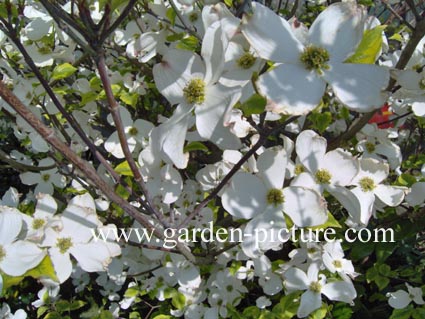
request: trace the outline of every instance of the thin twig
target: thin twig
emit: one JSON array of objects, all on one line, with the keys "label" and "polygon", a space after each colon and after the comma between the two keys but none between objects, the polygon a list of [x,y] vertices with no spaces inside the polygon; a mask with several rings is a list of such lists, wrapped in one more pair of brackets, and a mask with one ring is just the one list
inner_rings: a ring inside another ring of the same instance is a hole
[{"label": "thin twig", "polygon": [[10,167],[21,172],[24,171],[40,172],[43,171],[55,168],[58,165],[54,164],[47,166],[35,166],[24,164],[12,159],[7,153],[0,149],[0,161],[4,162],[10,165]]},{"label": "thin twig", "polygon": [[409,29],[413,30],[415,29],[404,17],[400,16],[400,14],[392,8],[390,4],[388,4],[387,0],[383,0],[382,2],[386,7],[394,16],[405,24]]},{"label": "thin twig", "polygon": [[61,8],[56,5],[51,3],[51,1],[47,0],[39,0],[49,13],[52,18],[56,21],[64,21],[67,25],[71,27],[81,34],[88,43],[91,39],[91,38],[90,34],[75,21],[74,18]]},{"label": "thin twig", "polygon": [[382,125],[388,124],[389,123],[394,122],[405,117],[410,115],[414,113],[411,111],[410,111],[406,113],[393,118],[388,120],[377,123],[378,127]]},{"label": "thin twig", "polygon": [[130,13],[137,1],[138,0],[130,0],[129,2],[120,15],[114,22],[111,26],[101,33],[99,42],[102,43],[109,37],[111,33],[115,31],[115,30],[127,17]]},{"label": "thin twig", "polygon": [[119,105],[114,96],[109,78],[107,72],[104,55],[101,53],[96,62],[99,73],[103,86],[110,111],[112,117],[115,125],[122,150],[132,172],[134,177],[134,179],[141,189],[146,200],[146,203],[142,203],[148,211],[156,216],[163,226],[169,227],[169,223],[165,220],[164,215],[156,210],[150,197],[142,176],[138,167],[129,148],[127,138],[120,114]]},{"label": "thin twig", "polygon": [[187,25],[182,16],[180,12],[174,2],[174,0],[169,0],[169,2],[171,6],[175,12],[178,18],[185,28],[186,31],[197,38],[198,40],[202,41],[202,38],[193,30]]},{"label": "thin twig", "polygon": [[180,229],[186,227],[189,223],[211,200],[215,198],[218,194],[227,184],[231,179],[239,170],[242,166],[266,141],[269,136],[279,133],[287,124],[293,121],[299,117],[295,116],[290,118],[283,123],[279,126],[269,132],[260,134],[260,137],[256,144],[237,162],[227,174],[220,182],[210,193],[205,199],[201,201],[187,217],[182,221],[178,227]]},{"label": "thin twig", "polygon": [[407,5],[409,6],[412,11],[414,15],[416,20],[418,21],[421,20],[421,16],[417,10],[416,6],[413,0],[406,0]]}]

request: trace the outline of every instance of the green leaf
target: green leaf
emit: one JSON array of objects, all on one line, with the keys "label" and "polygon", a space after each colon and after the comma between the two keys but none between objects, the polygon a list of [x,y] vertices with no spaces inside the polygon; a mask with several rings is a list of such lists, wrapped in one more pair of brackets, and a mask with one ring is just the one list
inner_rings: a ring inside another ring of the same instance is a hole
[{"label": "green leaf", "polygon": [[99,8],[102,12],[105,6],[107,2],[108,4],[109,2],[111,9],[111,11],[114,11],[119,7],[124,4],[128,2],[129,1],[123,0],[111,0],[113,1],[107,0],[99,0]]},{"label": "green leaf", "polygon": [[48,314],[43,318],[48,319],[65,319],[62,316],[62,315],[57,312],[52,312]]},{"label": "green leaf", "polygon": [[245,308],[243,311],[243,318],[246,319],[256,319],[260,317],[261,311],[258,307],[254,306],[252,306]]},{"label": "green leaf", "polygon": [[175,24],[176,14],[173,8],[171,6],[166,12],[166,16],[170,22],[173,27]]},{"label": "green leaf", "polygon": [[70,304],[70,308],[69,306],[70,311],[73,311],[81,308],[85,306],[86,304],[87,303],[81,300],[76,300],[74,301]]},{"label": "green leaf", "polygon": [[152,319],[173,319],[173,317],[169,315],[165,315],[161,314],[156,316]]},{"label": "green leaf", "polygon": [[353,260],[357,261],[366,257],[372,254],[375,248],[375,243],[371,241],[369,242],[363,243],[359,241],[354,241],[356,242],[350,243],[351,250],[350,257]]},{"label": "green leaf", "polygon": [[58,65],[56,66],[53,71],[52,76],[51,78],[54,80],[58,80],[66,78],[74,74],[78,69],[69,63],[64,63],[60,65]]},{"label": "green leaf", "polygon": [[413,314],[412,312],[412,317],[415,319],[421,319],[425,318],[425,308],[421,307],[423,308],[415,308]]},{"label": "green leaf", "polygon": [[325,318],[325,317],[327,313],[327,308],[325,307],[323,307],[316,310],[308,316],[308,319],[321,319]]},{"label": "green leaf", "polygon": [[397,248],[398,244],[396,241],[396,243],[386,242],[378,242],[377,244],[376,242],[375,252],[377,257],[377,261],[381,263],[385,262],[385,261],[388,257],[392,255],[393,251]]},{"label": "green leaf", "polygon": [[102,88],[102,84],[101,79],[95,76],[96,77],[92,77],[89,82],[90,84],[90,88],[96,91],[100,91]]},{"label": "green leaf", "polygon": [[312,112],[309,117],[312,123],[314,128],[315,128],[321,133],[323,133],[329,126],[332,122],[332,116],[331,112],[326,112],[320,113],[316,112]]},{"label": "green leaf", "polygon": [[252,115],[253,114],[259,114],[265,111],[265,107],[267,102],[267,99],[262,96],[258,94],[253,94],[252,96],[239,107],[242,111],[245,116],[247,117]]},{"label": "green leaf", "polygon": [[10,287],[18,284],[26,277],[31,277],[35,279],[38,279],[42,277],[50,277],[53,281],[58,281],[55,270],[54,269],[50,258],[47,254],[46,257],[41,261],[39,265],[38,265],[32,269],[28,270],[26,273],[21,276],[13,277],[2,273],[1,275],[3,278],[3,288],[4,290]]},{"label": "green leaf", "polygon": [[49,309],[49,307],[45,306],[41,306],[41,307],[37,309],[37,318],[39,318],[43,316]]},{"label": "green leaf", "polygon": [[125,92],[121,93],[119,97],[121,101],[130,106],[135,107],[137,103],[139,98],[139,94],[137,93],[131,93],[124,91]]},{"label": "green leaf", "polygon": [[89,92],[84,93],[80,95],[82,100],[81,101],[81,105],[85,105],[90,102],[95,101],[97,97],[97,93],[93,91],[89,91]]},{"label": "green leaf", "polygon": [[299,301],[294,301],[299,298],[300,292],[295,292],[290,294],[289,294],[282,297],[277,305],[273,307],[272,313],[275,314],[277,319],[289,319],[293,318],[296,314],[299,306]]},{"label": "green leaf", "polygon": [[181,293],[176,291],[172,298],[172,304],[175,308],[180,310],[184,308],[186,300],[185,295]]},{"label": "green leaf", "polygon": [[177,49],[181,49],[185,50],[194,51],[198,48],[199,44],[199,40],[196,37],[192,36],[187,36],[178,42],[176,46]]},{"label": "green leaf", "polygon": [[353,311],[350,306],[349,306],[344,303],[337,303],[332,310],[332,312],[333,318],[338,319],[349,319],[352,317]]},{"label": "green leaf", "polygon": [[410,304],[408,307],[401,309],[395,309],[389,319],[409,319],[411,316],[413,312],[412,306]]},{"label": "green leaf", "polygon": [[182,33],[175,33],[170,35],[166,37],[166,41],[169,42],[173,42],[181,40],[185,37],[186,33],[184,32],[180,32]]},{"label": "green leaf", "polygon": [[397,179],[397,183],[402,186],[412,187],[411,186],[417,181],[415,177],[411,175],[406,173],[402,173]]},{"label": "green leaf", "polygon": [[70,310],[70,303],[66,300],[60,300],[56,302],[55,305],[56,310],[60,313],[62,313]]},{"label": "green leaf", "polygon": [[385,276],[381,274],[383,273],[387,273],[388,269],[384,267],[381,267],[385,265],[381,265],[375,264],[374,268],[369,268],[367,272],[366,271],[366,276],[367,282],[375,282],[375,283],[378,287],[380,291],[387,287],[390,282],[390,280]]},{"label": "green leaf", "polygon": [[133,176],[133,172],[131,170],[129,165],[127,161],[125,161],[116,166],[114,170],[119,174],[125,176]]},{"label": "green leaf", "polygon": [[129,319],[142,319],[141,315],[137,312],[131,312],[129,316]]},{"label": "green leaf", "polygon": [[370,30],[366,30],[363,35],[362,39],[354,54],[348,58],[345,62],[348,63],[371,64],[374,64],[381,50],[382,46],[382,33],[386,26],[382,25],[374,28]]},{"label": "green leaf", "polygon": [[126,298],[130,298],[135,297],[139,294],[139,289],[136,287],[131,287],[126,290],[124,295]]},{"label": "green leaf", "polygon": [[[121,86],[117,84],[112,84],[111,87],[114,97],[119,97],[121,95],[121,91],[123,90]],[[102,100],[106,99],[106,94],[104,90],[103,90],[98,94],[97,99],[98,100]]]},{"label": "green leaf", "polygon": [[232,319],[245,319],[237,310],[233,305],[228,304],[227,306],[228,312],[231,316]]},{"label": "green leaf", "polygon": [[184,152],[199,151],[207,152],[209,151],[208,147],[206,147],[203,143],[195,141],[188,144],[184,147]]},{"label": "green leaf", "polygon": [[387,38],[390,40],[393,40],[401,42],[403,42],[403,37],[398,33],[393,34],[391,37]]},{"label": "green leaf", "polygon": [[106,310],[102,310],[102,311],[99,316],[99,319],[114,319],[114,318],[110,311]]}]

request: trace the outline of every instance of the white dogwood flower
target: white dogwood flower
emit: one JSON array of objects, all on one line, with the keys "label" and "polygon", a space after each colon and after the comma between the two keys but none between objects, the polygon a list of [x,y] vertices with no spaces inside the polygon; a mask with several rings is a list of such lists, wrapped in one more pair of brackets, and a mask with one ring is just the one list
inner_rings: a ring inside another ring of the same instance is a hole
[{"label": "white dogwood flower", "polygon": [[365,11],[354,3],[334,3],[326,8],[315,20],[309,29],[307,43],[303,44],[297,38],[288,22],[266,7],[258,3],[253,3],[253,14],[246,17],[241,30],[252,46],[262,58],[276,62],[275,67],[259,77],[258,86],[260,90],[268,99],[268,109],[276,113],[291,114],[306,114],[315,108],[320,102],[328,83],[331,86],[337,98],[349,108],[359,112],[366,112],[381,107],[386,99],[386,94],[382,92],[389,82],[389,70],[379,66],[369,64],[352,64],[344,62],[355,50],[363,35],[365,16]]},{"label": "white dogwood flower", "polygon": [[[285,239],[288,233],[282,232],[279,239],[279,230],[287,227],[283,213],[288,215],[297,226],[302,227],[319,225],[325,222],[327,218],[327,210],[326,203],[319,193],[311,189],[300,186],[283,187],[285,176],[285,170],[287,162],[287,154],[283,148],[269,148],[260,155],[257,162],[258,174],[239,172],[233,177],[229,186],[222,194],[222,205],[235,218],[251,219],[245,227],[242,247],[246,255],[253,257],[257,257],[269,249],[277,248]],[[263,233],[256,236],[259,228]],[[261,236],[267,237],[261,239]]]},{"label": "white dogwood flower", "polygon": [[[148,143],[148,136],[153,127],[153,124],[145,120],[141,119],[137,119],[133,121],[132,117],[128,110],[124,107],[120,107],[119,111],[125,134],[130,152],[133,152],[137,144],[144,146]],[[108,137],[104,144],[105,149],[117,158],[124,158],[125,156],[120,143],[117,130]],[[111,117],[108,121],[112,122]]]},{"label": "white dogwood flower", "polygon": [[0,206],[0,270],[10,276],[21,276],[27,271],[35,267],[42,261],[46,254],[46,252],[33,243],[24,240],[20,240],[18,236],[21,231],[23,223],[21,212],[15,208]]},{"label": "white dogwood flower", "polygon": [[101,224],[97,216],[93,210],[88,207],[77,206],[78,200],[71,201],[60,217],[62,227],[58,230],[50,228],[46,229],[45,236],[42,246],[48,247],[48,251],[60,283],[62,283],[70,277],[72,270],[72,263],[70,258],[71,254],[78,262],[81,268],[87,272],[104,271],[111,260],[111,258],[120,254],[120,249],[118,245],[104,241],[92,241],[93,235],[92,230],[97,229]]},{"label": "white dogwood flower", "polygon": [[390,306],[396,309],[401,309],[407,307],[410,303],[412,301],[419,305],[425,304],[423,297],[422,289],[418,287],[413,287],[406,283],[406,286],[408,290],[407,292],[404,290],[398,290],[395,292],[390,292],[385,296],[389,297],[388,302]]},{"label": "white dogwood flower", "polygon": [[[19,175],[23,184],[30,185],[38,184],[37,185],[34,190],[34,194],[42,193],[45,194],[53,194],[54,190],[54,186],[61,188],[66,187],[66,177],[58,173],[58,169],[54,166],[53,168],[41,171],[42,172],[34,172],[28,171]],[[54,165],[55,163],[50,157],[40,160],[38,167],[46,167]]]},{"label": "white dogwood flower", "polygon": [[306,290],[301,296],[300,305],[297,312],[297,316],[300,318],[304,318],[317,309],[322,306],[321,293],[331,300],[332,300],[350,303],[356,298],[357,294],[352,282],[340,281],[326,283],[326,279],[325,275],[319,273],[319,269],[318,264],[314,263],[309,266],[307,273],[299,269],[294,267],[287,270],[284,275],[285,279],[285,285],[289,292],[300,290]]},{"label": "white dogwood flower", "polygon": [[228,88],[223,85],[216,83],[223,69],[224,61],[224,52],[229,41],[222,29],[221,21],[217,21],[208,28],[205,35],[201,52],[201,57],[189,51],[177,50],[170,50],[163,58],[162,62],[154,66],[153,71],[155,82],[159,90],[172,105],[178,104],[174,114],[164,123],[153,130],[151,137],[155,145],[162,153],[164,159],[180,168],[186,167],[188,158],[183,149],[187,131],[190,126],[193,111],[194,111],[197,130],[201,137],[210,140],[223,149],[237,149],[240,145],[239,140],[224,126],[230,110],[236,102],[241,92],[238,88]]}]

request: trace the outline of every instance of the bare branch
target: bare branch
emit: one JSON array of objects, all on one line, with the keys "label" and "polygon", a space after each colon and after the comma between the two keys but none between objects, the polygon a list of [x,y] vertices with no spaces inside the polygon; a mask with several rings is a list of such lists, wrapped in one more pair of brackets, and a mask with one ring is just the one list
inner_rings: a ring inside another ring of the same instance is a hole
[{"label": "bare branch", "polygon": [[141,203],[149,212],[155,215],[158,219],[165,227],[169,227],[169,223],[165,219],[163,215],[155,209],[153,202],[149,195],[149,193],[139,170],[133,158],[133,156],[129,148],[125,131],[121,118],[119,110],[119,105],[115,99],[107,72],[104,55],[101,54],[96,62],[101,80],[104,88],[109,107],[117,132],[122,150],[133,174],[135,180],[141,189],[146,200],[146,203]]}]

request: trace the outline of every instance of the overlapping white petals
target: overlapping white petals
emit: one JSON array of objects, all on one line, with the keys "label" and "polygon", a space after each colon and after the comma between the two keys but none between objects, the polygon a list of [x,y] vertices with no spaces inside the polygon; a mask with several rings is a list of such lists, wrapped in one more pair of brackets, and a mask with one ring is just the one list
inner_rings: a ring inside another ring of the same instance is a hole
[{"label": "overlapping white petals", "polygon": [[272,10],[258,3],[252,3],[253,11],[254,13],[250,16],[244,18],[246,19],[242,25],[242,32],[247,39],[255,49],[260,56],[265,59],[277,62],[288,62],[293,63],[298,61],[300,52],[302,52],[303,46],[294,35],[288,22],[274,13]]},{"label": "overlapping white petals", "polygon": [[356,298],[357,294],[352,283],[349,283],[344,281],[341,281],[337,282],[333,282],[325,284],[322,289],[322,293],[331,300],[340,301],[347,303],[352,303],[355,298]]},{"label": "overlapping white petals", "polygon": [[224,208],[233,216],[237,218],[250,219],[256,215],[264,211],[266,204],[265,200],[267,193],[267,189],[259,178],[249,173],[238,173],[233,177],[230,185],[222,195],[222,203]]},{"label": "overlapping white petals", "polygon": [[283,205],[284,212],[291,218],[295,225],[301,227],[316,226],[325,223],[328,217],[327,214],[327,207],[325,199],[317,192],[308,188],[291,186],[283,189],[284,201]]},{"label": "overlapping white petals", "polygon": [[169,50],[163,57],[161,63],[157,64],[152,68],[156,86],[163,96],[164,95],[171,104],[177,104],[183,102],[183,90],[187,84],[192,78],[197,77],[203,79],[205,75],[205,67],[200,57],[192,52],[181,50]]},{"label": "overlapping white petals", "polygon": [[310,28],[309,33],[310,42],[315,45],[325,48],[330,54],[330,59],[336,62],[342,62],[353,52],[363,36],[364,25],[366,16],[366,12],[363,7],[357,6],[350,2],[339,2],[328,7],[317,16]]},{"label": "overlapping white petals", "polygon": [[383,67],[374,65],[364,64],[332,63],[330,69],[324,73],[324,78],[331,86],[337,98],[349,108],[358,112],[368,112],[381,107],[385,103],[388,98],[388,93],[384,91],[389,82],[389,70]]},{"label": "overlapping white petals", "polygon": [[261,76],[258,81],[258,86],[261,93],[267,97],[267,110],[276,113],[296,115],[301,115],[306,114],[314,109],[320,102],[326,87],[326,82],[321,79],[314,71],[309,71],[299,64],[282,64]]},{"label": "overlapping white petals", "polygon": [[326,139],[320,136],[312,130],[305,130],[298,135],[296,142],[296,149],[297,155],[302,165],[306,167],[309,171],[314,172],[318,170],[326,152],[327,143]]},{"label": "overlapping white petals", "polygon": [[154,149],[155,147],[156,152],[162,154],[163,159],[170,163],[174,163],[177,168],[186,168],[189,157],[189,154],[184,152],[183,150],[186,137],[186,133],[190,122],[190,111],[192,107],[184,103],[178,106],[169,120],[152,130],[151,137],[151,144]]},{"label": "overlapping white petals", "polygon": [[271,249],[278,249],[285,242],[289,239],[289,233],[284,231],[287,228],[284,216],[282,211],[277,210],[273,207],[268,207],[263,213],[256,216],[250,221],[247,224],[244,230],[243,236],[244,236],[241,246],[242,249],[247,256],[253,258],[259,258],[266,252]]},{"label": "overlapping white petals", "polygon": [[285,169],[288,161],[287,157],[287,153],[282,149],[267,148],[260,156],[257,161],[257,169],[259,170],[259,174],[262,178],[264,182],[266,187],[271,188],[281,188],[284,182],[285,176]]},{"label": "overlapping white petals", "polygon": [[239,139],[226,127],[223,125],[232,106],[236,103],[240,96],[240,92],[239,89],[230,89],[218,84],[207,89],[205,98],[207,102],[201,105],[195,106],[196,126],[200,136],[213,142],[222,149],[237,149],[241,147]]}]

